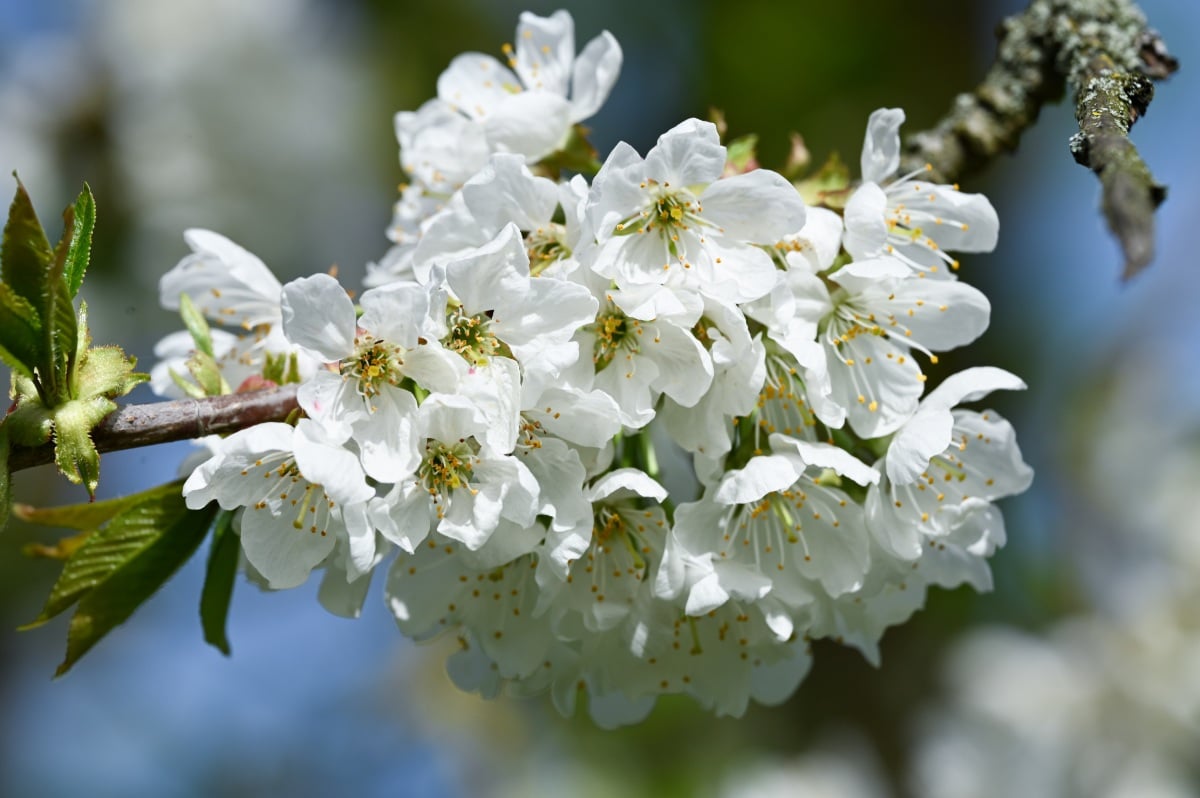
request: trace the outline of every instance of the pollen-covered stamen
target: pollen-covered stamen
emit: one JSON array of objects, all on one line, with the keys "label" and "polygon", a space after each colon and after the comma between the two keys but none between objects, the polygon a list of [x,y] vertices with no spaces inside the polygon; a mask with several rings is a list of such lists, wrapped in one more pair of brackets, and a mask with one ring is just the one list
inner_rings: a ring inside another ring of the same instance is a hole
[{"label": "pollen-covered stamen", "polygon": [[459,306],[450,310],[447,319],[449,332],[442,342],[446,348],[459,354],[469,363],[478,367],[486,366],[490,359],[495,356],[511,357],[511,353],[507,346],[495,336],[491,329],[491,317],[486,313],[469,315]]},{"label": "pollen-covered stamen", "polygon": [[253,466],[242,471],[242,476],[249,478],[256,477],[263,483],[259,492],[263,498],[247,508],[256,511],[267,511],[273,514],[293,517],[292,528],[299,530],[306,530],[311,534],[327,535],[330,523],[330,512],[336,505],[321,485],[310,482],[301,473],[293,457],[286,453],[276,453],[257,460]]},{"label": "pollen-covered stamen", "polygon": [[815,439],[813,430],[818,421],[806,400],[806,389],[799,375],[795,360],[788,355],[781,353],[772,353],[766,358],[767,376],[758,398],[757,405],[767,423],[767,432],[779,432],[785,435]]},{"label": "pollen-covered stamen", "polygon": [[354,380],[359,394],[368,400],[378,395],[385,385],[398,386],[403,379],[403,348],[382,339],[366,336],[360,336],[355,338],[355,351],[351,356],[342,360],[339,366],[339,373],[347,380]]},{"label": "pollen-covered stamen", "polygon": [[587,329],[595,334],[593,361],[597,372],[602,371],[623,351],[626,358],[640,353],[640,338],[643,334],[642,322],[627,316],[611,303],[597,316],[596,321]]},{"label": "pollen-covered stamen", "polygon": [[537,276],[547,268],[555,263],[571,256],[571,249],[565,244],[566,226],[556,223],[550,222],[526,233],[524,237],[532,276]]},{"label": "pollen-covered stamen", "polygon": [[802,556],[808,559],[809,553],[801,532],[803,527],[799,512],[805,505],[807,498],[805,493],[794,488],[770,493],[755,503],[731,507],[717,554],[722,559],[734,559],[753,562],[756,569],[763,573],[785,570],[790,546],[801,545]]},{"label": "pollen-covered stamen", "polygon": [[942,215],[939,210],[932,210],[922,205],[932,205],[937,199],[937,194],[931,191],[931,184],[913,180],[928,171],[932,168],[928,165],[903,176],[883,188],[888,202],[885,213],[888,237],[886,251],[920,273],[938,271],[938,265],[925,265],[915,261],[896,248],[911,245],[919,246],[932,254],[952,269],[958,270],[960,262],[942,250],[934,239],[926,233],[941,227],[954,227],[966,232],[968,225],[960,219]]},{"label": "pollen-covered stamen", "polygon": [[424,456],[417,472],[418,478],[438,505],[438,516],[442,514],[441,503],[455,491],[462,489],[474,492],[471,483],[475,466],[479,463],[479,458],[471,442],[461,440],[451,444],[430,440],[426,443]]},{"label": "pollen-covered stamen", "polygon": [[633,216],[616,225],[613,234],[619,236],[637,233],[643,234],[656,232],[663,238],[671,255],[681,258],[680,233],[712,225],[701,217],[703,209],[698,200],[687,189],[672,189],[669,183],[660,183],[648,178],[639,185],[649,194],[643,209]]}]

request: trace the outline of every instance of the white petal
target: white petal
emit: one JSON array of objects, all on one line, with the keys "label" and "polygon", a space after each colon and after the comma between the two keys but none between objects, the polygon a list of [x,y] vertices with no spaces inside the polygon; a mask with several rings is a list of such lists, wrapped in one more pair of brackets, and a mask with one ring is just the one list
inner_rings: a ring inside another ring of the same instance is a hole
[{"label": "white petal", "polygon": [[606,30],[588,43],[575,60],[572,72],[571,99],[572,103],[571,122],[578,123],[592,116],[603,105],[618,77],[622,65],[623,55],[617,40]]},{"label": "white petal", "polygon": [[750,172],[718,180],[709,185],[700,198],[703,209],[703,217],[721,228],[721,235],[731,239],[764,245],[773,244],[803,228],[805,219],[805,206],[794,186],[779,174],[765,169],[757,169]]},{"label": "white petal", "polygon": [[905,120],[905,115],[902,109],[892,109],[882,108],[873,112],[869,118],[860,164],[862,180],[879,183],[895,173],[899,166],[900,156],[900,142],[899,129]]},{"label": "white petal", "polygon": [[795,483],[800,474],[793,462],[785,457],[777,455],[765,455],[751,458],[744,468],[726,473],[713,497],[717,503],[729,505],[755,502],[770,493],[783,490]]},{"label": "white petal", "polygon": [[417,346],[417,339],[425,330],[425,321],[429,313],[429,291],[422,286],[406,283],[395,283],[366,291],[359,300],[364,311],[357,324],[375,336],[410,350]]},{"label": "white petal", "polygon": [[464,53],[454,58],[450,65],[440,75],[437,82],[438,97],[458,112],[480,120],[509,98],[512,90],[520,87],[520,82],[516,75],[494,58],[488,55],[477,53]]},{"label": "white petal", "polygon": [[417,404],[414,396],[406,390],[387,386],[371,400],[372,411],[354,423],[354,437],[359,446],[362,466],[371,477],[383,483],[395,483],[415,472],[420,463],[419,442],[416,427]]},{"label": "white petal", "polygon": [[527,89],[548,91],[563,96],[567,95],[570,68],[575,57],[574,26],[572,16],[566,10],[559,10],[547,17],[541,17],[530,12],[522,12],[517,29],[515,52],[515,70]]},{"label": "white petal", "polygon": [[508,224],[488,243],[447,264],[446,275],[448,285],[468,313],[474,314],[495,308],[498,301],[524,296],[529,284],[529,263],[522,236],[516,225]]},{"label": "white petal", "polygon": [[803,464],[819,468],[829,468],[863,486],[878,482],[880,476],[877,471],[843,449],[835,445],[799,440],[774,433],[769,438],[772,448],[780,453],[789,452],[796,454]]},{"label": "white petal", "polygon": [[283,289],[281,304],[284,331],[291,342],[309,350],[326,362],[335,362],[353,352],[356,317],[353,303],[337,280],[325,273],[290,281]]},{"label": "white petal", "polygon": [[922,401],[922,407],[935,407],[949,409],[962,403],[976,401],[996,390],[1024,390],[1027,386],[1020,378],[1002,369],[991,367],[973,367],[949,376]]},{"label": "white petal", "polygon": [[365,502],[374,495],[374,490],[365,482],[365,476],[356,456],[344,448],[330,441],[322,427],[310,419],[301,419],[296,428],[294,442],[295,461],[302,474],[310,481],[323,487],[330,497],[341,504]]},{"label": "white petal", "polygon": [[[480,226],[491,232],[497,232],[510,222],[522,230],[534,230],[550,221],[558,202],[558,189],[554,182],[543,177],[536,177],[529,171],[522,156],[512,153],[496,153],[489,160],[488,165],[464,185],[461,191],[464,203],[469,210],[477,230]],[[435,234],[431,227],[429,234]]]},{"label": "white petal", "polygon": [[296,529],[290,514],[276,515],[268,508],[247,507],[241,519],[241,542],[248,561],[266,578],[273,589],[284,589],[294,587],[304,582],[313,568],[324,560],[332,550],[335,542],[334,536],[311,532],[308,528]]},{"label": "white petal", "polygon": [[524,156],[529,163],[535,162],[559,149],[564,142],[570,129],[570,102],[564,97],[548,92],[534,92],[510,95],[482,120],[488,140],[494,151],[511,152]]},{"label": "white petal", "polygon": [[889,446],[886,459],[886,468],[889,479],[896,484],[909,484],[917,480],[928,467],[932,457],[943,452],[950,443],[954,419],[948,410],[927,410],[923,407],[898,431]]},{"label": "white petal", "polygon": [[645,165],[646,175],[662,184],[668,184],[672,187],[685,188],[696,186],[706,186],[719,178],[725,168],[726,150],[720,143],[719,136],[713,123],[693,118],[680,123],[659,137],[657,144],[646,156]]},{"label": "white petal", "polygon": [[584,496],[588,501],[597,502],[611,498],[615,500],[634,497],[649,498],[660,502],[666,499],[668,494],[665,488],[642,471],[634,468],[621,468],[608,473],[584,490]]},{"label": "white petal", "polygon": [[845,232],[842,242],[846,250],[856,259],[864,259],[876,256],[882,253],[887,243],[886,194],[876,183],[868,182],[860,186],[850,197],[844,211]]}]

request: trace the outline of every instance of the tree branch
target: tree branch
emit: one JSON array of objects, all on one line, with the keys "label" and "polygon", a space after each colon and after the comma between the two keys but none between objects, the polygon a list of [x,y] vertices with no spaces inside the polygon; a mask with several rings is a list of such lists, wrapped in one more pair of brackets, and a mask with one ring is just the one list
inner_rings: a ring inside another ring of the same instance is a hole
[{"label": "tree branch", "polygon": [[1154,252],[1154,211],[1165,197],[1165,188],[1156,182],[1128,137],[1131,126],[1145,113],[1153,94],[1153,81],[1166,78],[1179,67],[1157,32],[1147,27],[1145,17],[1131,0],[1032,0],[1027,10],[1004,21],[998,31],[999,43],[996,61],[976,90],[957,96],[950,111],[934,128],[911,136],[906,143],[903,169],[910,171],[928,162],[942,180],[958,180],[978,171],[1002,153],[1014,151],[1023,131],[1034,123],[1042,105],[1061,96],[1064,86],[1071,87],[1080,129],[1069,143],[1076,161],[1095,171],[1103,188],[1102,209],[1109,227],[1120,242],[1125,258],[1124,277],[1131,277],[1151,262]]},{"label": "tree branch", "polygon": [[[282,420],[297,408],[296,394],[297,386],[293,384],[264,390],[200,399],[190,399],[126,406],[108,416],[91,434],[95,444],[100,453],[201,437],[206,435],[230,433],[255,424]],[[53,445],[47,444],[34,448],[13,446],[9,462],[11,472],[55,461]]]}]

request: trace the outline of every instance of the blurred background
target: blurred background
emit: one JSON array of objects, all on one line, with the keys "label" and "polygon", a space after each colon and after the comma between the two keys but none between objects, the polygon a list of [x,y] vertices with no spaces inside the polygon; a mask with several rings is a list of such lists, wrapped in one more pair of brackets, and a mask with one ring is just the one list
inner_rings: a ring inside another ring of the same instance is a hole
[{"label": "blurred background", "polygon": [[[417,795],[476,796],[1196,796],[1200,794],[1200,278],[1190,237],[1200,216],[1200,156],[1187,133],[1200,128],[1200,4],[1147,0],[1141,5],[1184,66],[1159,92],[1133,137],[1169,196],[1159,215],[1158,258],[1145,274],[1123,286],[1118,253],[1098,213],[1098,181],[1072,162],[1065,142],[1075,127],[1070,106],[1049,107],[1015,153],[963,187],[990,196],[1002,221],[995,254],[964,259],[963,275],[993,301],[993,324],[980,343],[944,359],[936,378],[968,365],[993,364],[1021,374],[1030,391],[988,401],[1013,422],[1037,478],[1029,493],[1003,503],[1010,544],[994,558],[995,592],[935,591],[914,620],[885,634],[879,670],[832,642],[817,642],[814,670],[782,708],[753,707],[743,720],[713,719],[684,699],[662,700],[646,724],[612,733],[557,716],[547,701],[485,701],[456,692],[443,674],[440,646],[418,647],[399,636],[375,586],[360,620],[342,621],[318,607],[315,584],[276,594],[239,583],[230,618],[231,660],[202,643],[197,611],[204,552],[66,677],[51,681],[65,641],[65,617],[34,632],[13,631],[36,615],[56,575],[56,564],[23,558],[21,545],[56,534],[13,525],[0,539],[0,789],[2,796]],[[149,365],[154,341],[181,324],[158,306],[157,278],[186,253],[181,232],[194,225],[220,231],[262,257],[283,281],[338,265],[348,286],[382,255],[400,174],[391,116],[434,95],[437,75],[459,51],[500,52],[522,11],[572,10],[578,47],[607,27],[625,49],[621,79],[591,127],[602,154],[623,138],[645,153],[660,133],[684,118],[723,109],[731,136],[758,132],[762,165],[781,166],[791,130],[800,132],[817,162],[836,149],[856,172],[866,116],[881,105],[906,108],[909,131],[926,127],[982,76],[994,53],[994,27],[1020,0],[884,2],[607,2],[240,0],[0,0],[0,172],[19,170],[53,239],[60,211],[88,180],[100,209],[93,262],[85,290],[97,342],[119,342]],[[138,491],[174,472],[187,444],[104,456],[102,496]],[[15,493],[30,504],[79,501],[86,496],[45,469],[18,474]]]}]

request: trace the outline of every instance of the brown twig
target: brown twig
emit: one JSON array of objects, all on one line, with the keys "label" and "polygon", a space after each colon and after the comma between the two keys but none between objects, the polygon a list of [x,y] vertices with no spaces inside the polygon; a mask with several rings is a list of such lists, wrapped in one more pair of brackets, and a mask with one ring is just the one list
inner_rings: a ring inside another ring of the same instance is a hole
[{"label": "brown twig", "polygon": [[1061,96],[1065,85],[1072,90],[1080,130],[1071,140],[1069,148],[1077,161],[1098,173],[1103,191],[1102,209],[1109,226],[1121,244],[1125,259],[1125,278],[1137,273],[1152,260],[1154,249],[1154,211],[1165,196],[1165,188],[1156,182],[1127,135],[1134,122],[1144,114],[1153,95],[1153,81],[1166,78],[1179,67],[1157,32],[1147,27],[1145,17],[1131,0],[1032,0],[1024,13],[1006,19],[998,29],[999,43],[996,61],[976,90],[957,96],[951,109],[936,126],[907,139],[903,167],[909,171],[929,162],[942,180],[959,180],[978,171],[1002,153],[1014,150],[1023,131],[1034,123],[1042,105]]},{"label": "brown twig", "polygon": [[[263,390],[201,399],[186,399],[148,404],[126,406],[109,415],[91,434],[100,453],[201,437],[206,435],[230,433],[257,423],[282,420],[297,408],[296,384]],[[13,447],[9,460],[10,470],[14,471],[54,462],[54,451],[52,443],[33,448]]]}]

